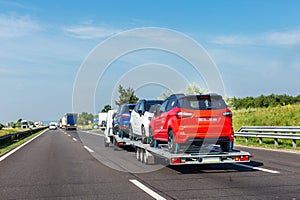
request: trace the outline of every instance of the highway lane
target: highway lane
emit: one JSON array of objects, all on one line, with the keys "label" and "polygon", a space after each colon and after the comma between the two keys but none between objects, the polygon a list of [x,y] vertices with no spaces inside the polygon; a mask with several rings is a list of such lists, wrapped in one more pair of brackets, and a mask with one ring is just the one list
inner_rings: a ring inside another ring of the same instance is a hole
[{"label": "highway lane", "polygon": [[69,137],[57,129],[52,131],[48,131],[38,138],[1,162],[0,163],[0,199],[55,199],[59,198],[66,199],[152,199],[151,197],[129,182],[129,179],[136,179],[132,175],[113,170],[103,165],[93,158],[83,147],[81,143],[73,140],[71,136]]},{"label": "highway lane", "polygon": [[[251,165],[280,172],[276,174],[255,170],[230,164],[222,165],[189,166],[177,167],[165,167],[161,165],[152,165],[146,166],[136,161],[134,153],[127,151],[117,151],[112,147],[104,148],[103,137],[97,134],[90,134],[85,131],[71,131],[58,130],[47,132],[37,139],[0,163],[0,191],[1,199],[34,199],[51,198],[80,199],[151,199],[151,197],[129,181],[135,179],[166,199],[300,199],[300,163],[299,155],[261,150],[240,148],[251,152],[255,157]],[[88,152],[83,146],[87,147],[93,152]]]}]

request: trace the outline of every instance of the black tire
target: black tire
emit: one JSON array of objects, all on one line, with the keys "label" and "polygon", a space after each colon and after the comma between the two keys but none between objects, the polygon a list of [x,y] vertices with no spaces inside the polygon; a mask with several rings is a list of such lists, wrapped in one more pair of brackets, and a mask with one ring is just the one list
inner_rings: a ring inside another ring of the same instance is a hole
[{"label": "black tire", "polygon": [[150,147],[154,147],[154,140],[153,131],[151,127],[149,129],[149,142],[148,140]]},{"label": "black tire", "polygon": [[[171,129],[168,134],[168,146],[169,152],[173,153],[177,153],[179,149],[178,148],[178,144],[176,144],[174,136],[174,133]],[[176,148],[177,145],[177,150]]]},{"label": "black tire", "polygon": [[141,128],[142,139],[142,143],[145,144],[147,143],[147,140],[145,128],[143,125]]},{"label": "black tire", "polygon": [[133,140],[134,136],[133,138],[133,130],[131,124],[129,126],[129,139],[132,140]]},{"label": "black tire", "polygon": [[230,150],[230,142],[222,142],[220,145],[222,152],[229,152]]}]

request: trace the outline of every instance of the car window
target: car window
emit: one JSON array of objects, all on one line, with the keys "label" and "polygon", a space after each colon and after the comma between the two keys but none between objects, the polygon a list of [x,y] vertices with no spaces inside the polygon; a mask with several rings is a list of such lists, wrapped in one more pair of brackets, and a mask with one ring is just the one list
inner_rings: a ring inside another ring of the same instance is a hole
[{"label": "car window", "polygon": [[177,103],[175,102],[177,102],[177,98],[173,97],[169,100],[169,102],[166,108],[166,111],[168,111],[175,107],[176,107]]},{"label": "car window", "polygon": [[154,105],[159,105],[164,101],[158,100],[153,101],[155,100],[151,101],[146,101],[145,104],[145,111],[150,111],[150,108]]},{"label": "car window", "polygon": [[169,101],[170,100],[165,100],[160,107],[160,108],[159,112],[161,113],[166,112],[166,107]]},{"label": "car window", "polygon": [[137,113],[139,109],[141,102],[140,100],[134,108],[134,111]]},{"label": "car window", "polygon": [[145,111],[145,105],[144,107],[145,102],[143,101],[142,101],[138,109],[139,110]]},{"label": "car window", "polygon": [[180,107],[183,108],[195,110],[214,110],[223,109],[227,107],[226,103],[224,101],[221,96],[188,96],[190,97],[181,98],[179,101]]}]

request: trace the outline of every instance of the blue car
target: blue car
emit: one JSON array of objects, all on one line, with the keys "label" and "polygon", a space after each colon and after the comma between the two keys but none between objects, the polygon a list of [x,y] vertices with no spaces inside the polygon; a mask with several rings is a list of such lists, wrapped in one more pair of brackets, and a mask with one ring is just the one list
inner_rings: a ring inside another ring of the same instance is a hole
[{"label": "blue car", "polygon": [[129,129],[131,113],[135,106],[135,104],[122,104],[119,108],[115,116],[114,115],[113,123],[114,133],[116,134],[118,133],[120,137],[129,137]]}]

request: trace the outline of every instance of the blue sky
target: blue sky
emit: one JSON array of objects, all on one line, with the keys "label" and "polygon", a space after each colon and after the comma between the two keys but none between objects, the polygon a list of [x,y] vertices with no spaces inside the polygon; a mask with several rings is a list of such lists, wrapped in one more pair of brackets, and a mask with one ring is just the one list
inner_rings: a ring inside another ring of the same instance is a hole
[{"label": "blue sky", "polygon": [[[296,95],[300,94],[299,86],[300,68],[300,1],[237,1],[173,1],[169,0],[161,1],[84,1],[80,3],[72,1],[10,1],[0,0],[0,63],[1,105],[0,122],[4,123],[22,118],[33,120],[44,120],[57,119],[67,112],[72,111],[72,95],[74,82],[81,65],[94,48],[109,37],[126,30],[145,27],[158,27],[170,29],[183,33],[195,40],[204,47],[219,69],[228,96],[256,96],[269,93]],[[169,57],[172,64],[172,58],[161,53],[137,53],[121,59],[115,63],[121,65],[125,63],[130,63],[134,66],[153,61],[158,62],[163,57]],[[150,92],[140,89],[137,93],[140,97],[153,98],[159,95],[161,91],[155,87],[146,89]],[[105,105],[111,103],[98,92],[95,97],[97,102],[94,110],[86,110],[95,113]],[[202,86],[201,80],[194,80],[191,73],[191,80]]]}]

